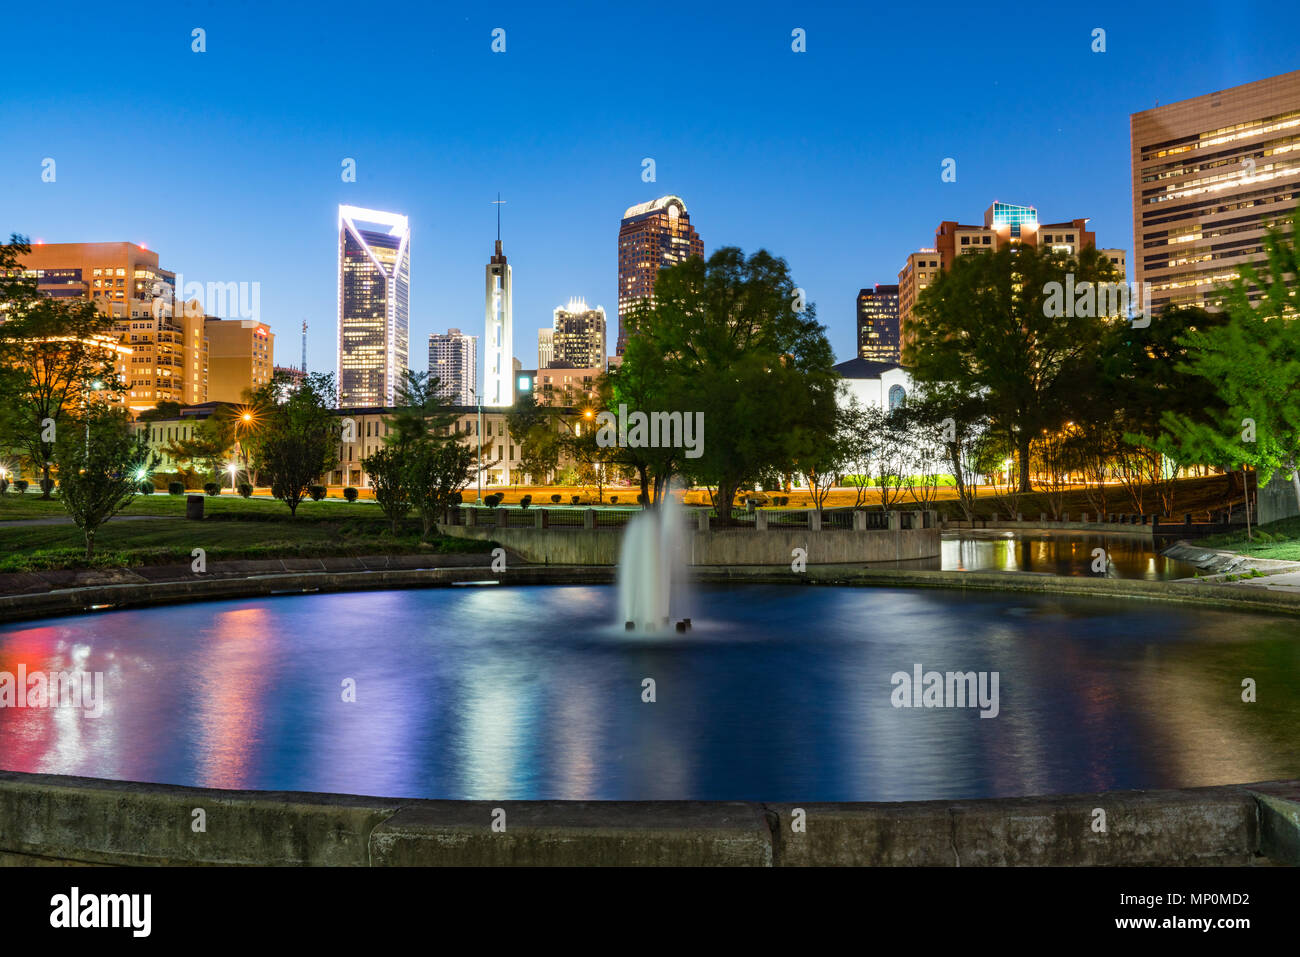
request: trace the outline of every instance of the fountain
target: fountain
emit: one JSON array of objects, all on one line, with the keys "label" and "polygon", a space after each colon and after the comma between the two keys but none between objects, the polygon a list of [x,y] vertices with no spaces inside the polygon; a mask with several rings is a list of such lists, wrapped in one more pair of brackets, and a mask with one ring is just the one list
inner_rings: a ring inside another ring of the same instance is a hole
[{"label": "fountain", "polygon": [[663,501],[635,516],[627,525],[621,546],[618,575],[618,599],[620,618],[628,630],[655,631],[668,628],[674,613],[682,613],[682,588],[685,565],[682,542],[683,523],[680,505],[672,495],[665,495]]}]

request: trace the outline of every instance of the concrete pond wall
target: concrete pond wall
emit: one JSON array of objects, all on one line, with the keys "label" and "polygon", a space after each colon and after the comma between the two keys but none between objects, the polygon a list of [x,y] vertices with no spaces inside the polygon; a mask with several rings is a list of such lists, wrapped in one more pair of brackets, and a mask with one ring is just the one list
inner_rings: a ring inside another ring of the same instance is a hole
[{"label": "concrete pond wall", "polygon": [[[897,803],[777,804],[733,802],[436,801],[288,792],[226,791],[0,771],[0,864],[435,866],[439,865],[794,866],[1252,865],[1300,863],[1300,780],[1196,789],[984,800]],[[1105,814],[1105,831],[1098,830],[1099,810]]]}]

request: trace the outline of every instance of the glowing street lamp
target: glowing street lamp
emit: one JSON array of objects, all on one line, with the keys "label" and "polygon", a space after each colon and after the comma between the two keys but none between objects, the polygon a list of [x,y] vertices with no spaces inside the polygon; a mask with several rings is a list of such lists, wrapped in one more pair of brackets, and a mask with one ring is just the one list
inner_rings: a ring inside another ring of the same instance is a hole
[{"label": "glowing street lamp", "polygon": [[236,492],[235,480],[238,469],[237,463],[230,463],[227,467],[231,478],[232,488],[232,493]]}]

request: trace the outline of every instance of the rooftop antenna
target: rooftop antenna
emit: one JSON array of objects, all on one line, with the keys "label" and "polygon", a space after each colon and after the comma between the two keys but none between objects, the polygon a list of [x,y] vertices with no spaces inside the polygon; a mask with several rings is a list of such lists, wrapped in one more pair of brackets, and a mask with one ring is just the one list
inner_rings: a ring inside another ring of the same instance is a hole
[{"label": "rooftop antenna", "polygon": [[500,198],[501,194],[498,191],[498,199],[492,203],[497,206],[497,248],[499,254],[500,248],[501,236],[500,232],[501,212],[501,206],[505,204],[505,201]]}]

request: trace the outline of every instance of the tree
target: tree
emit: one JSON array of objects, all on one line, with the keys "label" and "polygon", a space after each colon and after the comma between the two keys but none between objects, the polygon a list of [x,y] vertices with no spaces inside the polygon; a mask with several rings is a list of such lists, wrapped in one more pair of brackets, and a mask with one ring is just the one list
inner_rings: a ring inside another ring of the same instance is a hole
[{"label": "tree", "polygon": [[412,506],[412,490],[410,469],[413,450],[390,445],[379,448],[369,456],[362,459],[360,464],[368,475],[376,502],[390,522],[393,535],[398,534],[400,521],[408,514]]},{"label": "tree", "polygon": [[916,383],[907,400],[907,418],[914,433],[923,432],[930,437],[925,442],[937,440],[953,480],[958,502],[967,521],[974,521],[977,490],[974,480],[977,475],[982,445],[988,429],[988,421],[981,394],[964,393],[946,382]]},{"label": "tree", "polygon": [[459,493],[469,484],[475,452],[459,442],[451,443],[419,442],[410,452],[407,467],[407,483],[410,490],[410,501],[422,518],[422,537],[427,539],[443,512],[461,499]]},{"label": "tree", "polygon": [[169,400],[163,400],[158,402],[156,406],[139,414],[138,421],[145,422],[150,422],[177,418],[180,414],[182,407],[181,403]]},{"label": "tree", "polygon": [[705,434],[693,450],[669,443],[636,451],[648,461],[654,452],[661,457],[655,481],[657,501],[672,474],[678,471],[716,489],[714,500],[720,523],[729,525],[735,495],[768,471],[794,472],[834,435],[838,376],[833,369],[833,352],[811,304],[804,305],[802,290],[796,289],[785,262],[762,249],[747,258],[739,248],[723,247],[705,261],[696,257],[658,272],[654,299],[640,305],[616,384],[638,384],[638,410],[653,413],[702,414]]},{"label": "tree", "polygon": [[146,434],[133,435],[128,414],[123,410],[96,404],[86,410],[79,425],[85,428],[63,428],[56,443],[54,460],[58,467],[60,500],[85,537],[87,562],[93,558],[97,529],[131,501],[152,465]]},{"label": "tree", "polygon": [[1116,280],[1114,266],[1091,245],[1075,256],[1015,243],[998,251],[960,256],[920,295],[903,359],[917,381],[947,384],[965,395],[980,395],[994,428],[1007,434],[1018,454],[1020,492],[1030,492],[1030,443],[1047,428],[1058,428],[1071,417],[1078,377],[1096,365],[1105,326],[1118,317],[1095,314],[1108,311],[1081,297],[1078,304],[1061,302],[1061,289],[1094,290],[1096,283]]},{"label": "tree", "polygon": [[340,429],[332,410],[335,392],[333,375],[313,373],[305,376],[298,387],[291,391],[286,388],[289,377],[279,374],[252,395],[252,399],[261,427],[249,437],[248,448],[256,468],[268,477],[272,495],[288,504],[292,517],[311,485],[333,465]]},{"label": "tree", "polygon": [[27,459],[43,479],[43,497],[49,498],[51,466],[58,434],[72,414],[96,402],[122,393],[115,365],[113,318],[100,313],[93,302],[79,299],[56,299],[38,293],[34,282],[8,276],[8,272],[21,270],[20,257],[31,250],[25,239],[15,234],[0,250],[0,309],[6,320],[0,324],[0,367],[5,368],[5,401],[10,406],[1,423],[8,431],[3,443],[25,451]]},{"label": "tree", "polygon": [[[1220,325],[1190,331],[1180,340],[1189,350],[1184,369],[1211,385],[1223,409],[1216,418],[1207,420],[1167,410],[1160,421],[1172,444],[1182,450],[1185,459],[1230,467],[1241,463],[1257,469],[1259,482],[1267,482],[1278,469],[1288,472],[1300,505],[1300,321],[1300,275],[1296,245],[1300,240],[1300,209],[1291,217],[1291,235],[1273,227],[1265,237],[1266,261],[1258,268],[1247,264],[1222,296],[1228,320]],[[1256,304],[1249,300],[1252,289],[1263,293]]]},{"label": "tree", "polygon": [[520,395],[506,417],[507,431],[519,445],[519,457],[516,472],[529,476],[535,484],[544,484],[551,473],[558,468],[563,445],[556,424],[561,412],[557,409],[539,404],[532,393],[525,393]]},{"label": "tree", "polygon": [[175,461],[182,470],[189,468],[201,472],[206,479],[219,480],[222,467],[235,443],[235,423],[227,416],[214,414],[208,418],[196,422],[189,438],[178,438],[168,443],[164,450],[169,457]]},{"label": "tree", "polygon": [[444,442],[457,440],[452,428],[457,416],[450,411],[440,379],[427,373],[408,370],[396,389],[396,405],[392,414],[384,419],[387,430],[384,439],[386,445],[402,450],[408,449],[417,442],[429,441]]}]

